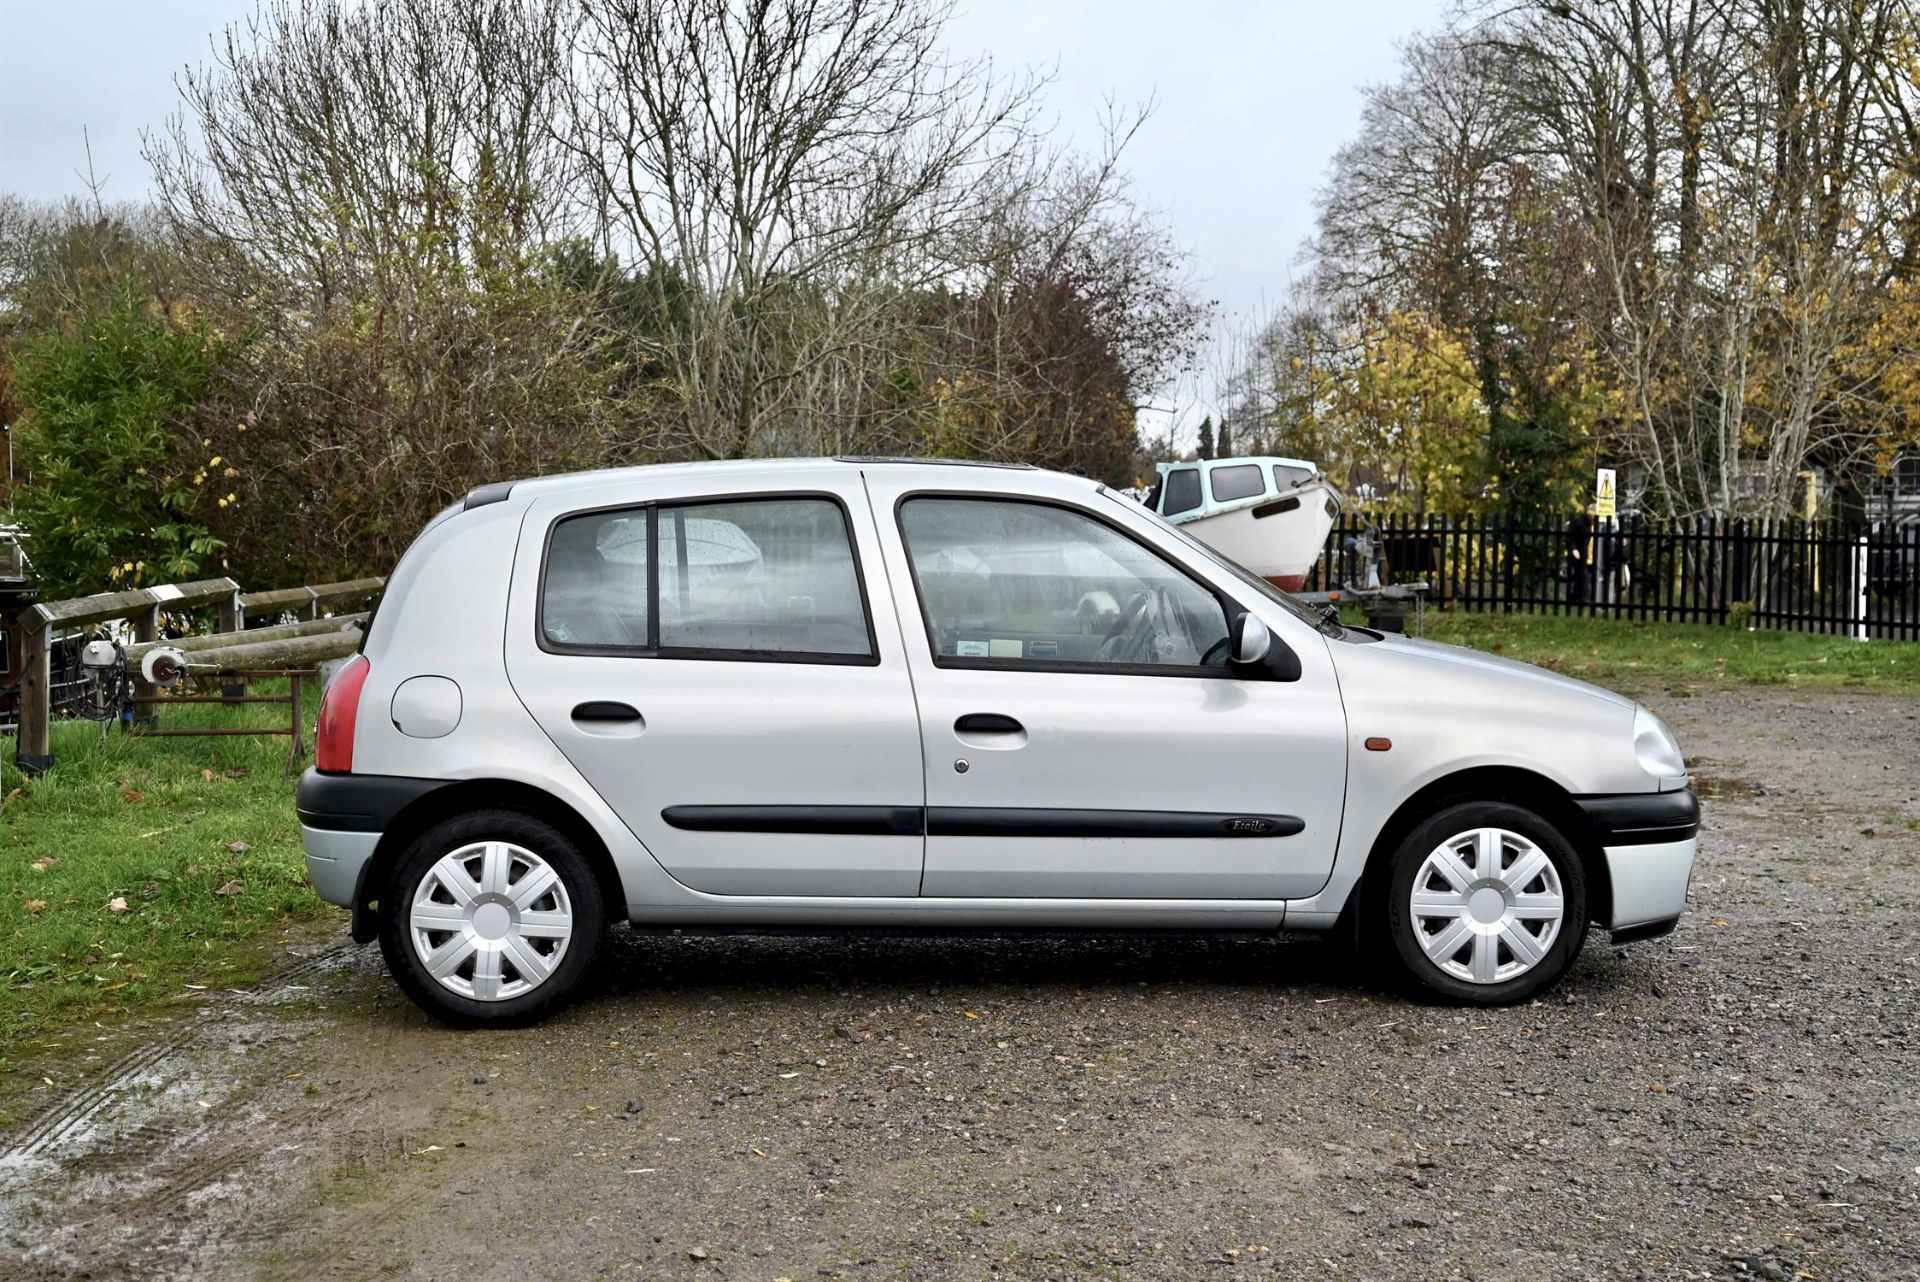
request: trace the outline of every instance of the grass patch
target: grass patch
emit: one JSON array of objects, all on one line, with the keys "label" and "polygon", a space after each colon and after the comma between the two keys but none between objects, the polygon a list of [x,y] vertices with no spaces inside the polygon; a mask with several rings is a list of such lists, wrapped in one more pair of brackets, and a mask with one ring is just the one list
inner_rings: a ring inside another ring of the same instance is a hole
[{"label": "grass patch", "polygon": [[[188,984],[220,986],[250,982],[284,963],[284,954],[259,939],[265,930],[331,914],[307,885],[284,737],[139,738],[112,731],[103,743],[93,723],[62,722],[53,727],[54,769],[38,778],[24,779],[13,765],[10,741],[0,769],[0,945],[0,1081],[18,1076],[27,1057],[44,1063],[129,1019],[193,1000]],[[197,706],[165,710],[165,726],[273,725],[286,717],[285,705]],[[255,686],[260,693],[284,692],[283,682]]]},{"label": "grass patch", "polygon": [[[1864,689],[1920,692],[1920,644],[1879,640],[1861,642],[1841,637],[1707,625],[1534,615],[1470,614],[1428,610],[1425,634],[1428,639],[1479,649],[1597,683],[1680,691],[1693,687],[1720,689],[1743,685],[1780,685],[1797,688]],[[1356,612],[1348,612],[1349,621],[1364,622]]]}]

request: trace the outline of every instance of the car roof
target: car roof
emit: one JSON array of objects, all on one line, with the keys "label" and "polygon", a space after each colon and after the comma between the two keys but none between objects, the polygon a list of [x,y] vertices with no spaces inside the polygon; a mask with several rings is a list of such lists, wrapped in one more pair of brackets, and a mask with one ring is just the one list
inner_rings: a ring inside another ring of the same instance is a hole
[{"label": "car roof", "polygon": [[1025,463],[892,457],[838,456],[834,457],[733,459],[655,464],[558,474],[485,484],[470,491],[461,507],[469,509],[513,498],[520,501],[602,486],[608,482],[669,474],[682,477],[710,472],[717,478],[805,476],[843,468],[876,465],[914,469],[930,484],[946,483],[964,489],[983,468],[1030,473],[1036,480],[1073,483],[1085,489],[1099,484],[1086,477],[1042,470]]}]

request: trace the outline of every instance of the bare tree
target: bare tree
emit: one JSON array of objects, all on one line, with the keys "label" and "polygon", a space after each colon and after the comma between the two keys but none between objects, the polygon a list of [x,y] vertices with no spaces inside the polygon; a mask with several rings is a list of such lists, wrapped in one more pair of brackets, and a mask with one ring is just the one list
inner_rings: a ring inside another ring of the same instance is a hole
[{"label": "bare tree", "polygon": [[700,456],[748,455],[821,432],[806,420],[827,405],[845,414],[850,383],[825,374],[891,326],[883,317],[901,295],[937,282],[946,268],[933,248],[974,210],[968,181],[1022,135],[1036,81],[1003,79],[985,61],[950,62],[938,47],[947,7],[927,0],[606,0],[577,8],[570,54],[579,74],[564,135],[577,149],[609,248],[653,264],[658,307],[679,307],[681,322],[662,337],[662,356],[681,400],[685,435],[668,449]]}]

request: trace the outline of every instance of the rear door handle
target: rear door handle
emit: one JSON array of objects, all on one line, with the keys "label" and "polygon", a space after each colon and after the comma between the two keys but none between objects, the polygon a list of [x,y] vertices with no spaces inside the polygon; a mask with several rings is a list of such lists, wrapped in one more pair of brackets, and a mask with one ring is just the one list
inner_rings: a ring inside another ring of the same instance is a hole
[{"label": "rear door handle", "polygon": [[571,717],[575,722],[608,723],[639,722],[642,718],[640,712],[629,704],[613,701],[590,701],[576,705],[572,710]]},{"label": "rear door handle", "polygon": [[957,734],[1024,734],[1024,727],[1014,718],[1000,714],[978,713],[962,715],[953,725]]}]

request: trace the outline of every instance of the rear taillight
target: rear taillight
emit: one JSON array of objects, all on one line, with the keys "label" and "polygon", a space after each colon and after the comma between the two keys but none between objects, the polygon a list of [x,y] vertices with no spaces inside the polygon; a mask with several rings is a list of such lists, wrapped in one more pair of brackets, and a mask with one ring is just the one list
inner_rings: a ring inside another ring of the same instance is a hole
[{"label": "rear taillight", "polygon": [[363,686],[370,671],[370,664],[364,655],[354,655],[336,674],[325,690],[319,711],[315,739],[315,766],[323,773],[348,773],[352,771],[354,741],[358,707]]}]

